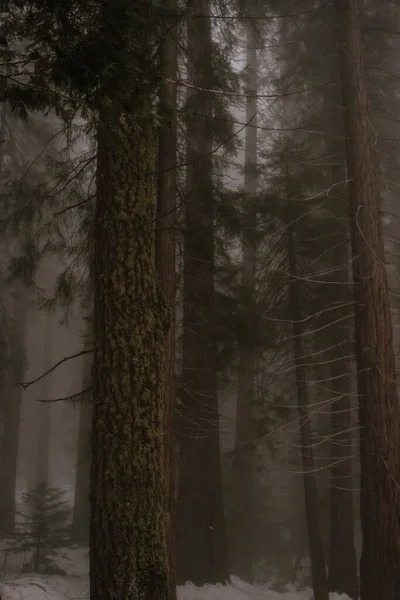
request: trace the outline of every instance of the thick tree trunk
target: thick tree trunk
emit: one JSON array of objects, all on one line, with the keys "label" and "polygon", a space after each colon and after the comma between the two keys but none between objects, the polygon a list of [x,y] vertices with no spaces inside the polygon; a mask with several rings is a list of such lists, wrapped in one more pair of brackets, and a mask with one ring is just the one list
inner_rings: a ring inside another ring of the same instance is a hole
[{"label": "thick tree trunk", "polygon": [[363,57],[363,46],[356,0],[335,0],[340,55],[343,101],[345,108],[346,150],[349,185],[349,201],[353,265],[355,320],[355,336],[358,376],[361,472],[361,520],[363,535],[363,549],[360,567],[360,590],[362,600],[394,600],[398,598],[400,586],[400,529],[399,512],[400,490],[400,418],[397,394],[388,285],[385,265],[378,184],[374,160],[374,135],[368,113]]},{"label": "thick tree trunk", "polygon": [[20,419],[22,400],[22,388],[14,383],[22,381],[24,375],[26,363],[24,355],[26,332],[27,315],[29,302],[26,290],[22,286],[18,286],[14,298],[14,312],[12,326],[12,344],[13,362],[10,372],[13,385],[8,386],[3,403],[3,433],[1,441],[0,468],[0,534],[13,534],[15,526],[16,488],[17,467],[19,440]]},{"label": "thick tree trunk", "polygon": [[312,580],[315,600],[329,600],[328,586],[323,545],[318,520],[318,506],[312,447],[312,438],[308,405],[307,372],[304,360],[305,353],[302,340],[301,311],[301,304],[302,300],[300,279],[298,277],[296,260],[295,241],[293,227],[289,224],[287,228],[288,232],[288,249],[289,271],[291,279],[290,288],[290,296],[291,318],[293,322],[293,339],[295,366],[296,384],[298,400],[300,435],[305,497],[305,503],[309,549],[311,562]]},{"label": "thick tree trunk", "polygon": [[162,5],[165,10],[164,21],[164,36],[160,51],[161,66],[163,79],[160,87],[159,98],[159,115],[161,119],[159,135],[158,161],[156,242],[156,266],[162,291],[170,313],[171,320],[165,341],[165,368],[163,393],[164,397],[164,448],[165,506],[165,527],[169,573],[169,600],[176,599],[176,567],[174,506],[175,502],[175,485],[173,421],[175,401],[175,316],[176,282],[175,264],[176,258],[176,173],[177,151],[177,133],[176,112],[177,86],[169,81],[175,81],[177,76],[176,10],[177,6],[176,0],[164,0]]},{"label": "thick tree trunk", "polygon": [[[75,483],[75,492],[72,525],[71,530],[71,541],[76,544],[87,545],[89,541],[90,505],[89,501],[90,481],[90,472],[91,456],[90,439],[92,420],[92,392],[86,392],[80,400],[80,410],[78,440],[78,446],[76,470]],[[93,358],[92,354],[87,354],[84,359],[82,385],[82,389],[86,389],[91,381]]]},{"label": "thick tree trunk", "polygon": [[[166,600],[168,596],[168,572],[164,527],[164,418],[163,391],[165,332],[167,325],[167,312],[157,285],[153,208],[154,194],[152,176],[154,169],[155,134],[152,113],[153,84],[151,71],[154,46],[151,4],[136,2],[132,12],[129,2],[123,2],[119,14],[121,31],[115,30],[117,55],[141,71],[146,68],[147,81],[136,80],[136,90],[129,78],[108,81],[98,129],[97,195],[95,225],[94,345],[90,548],[91,600]],[[105,21],[115,15],[114,2],[104,2]]]},{"label": "thick tree trunk", "polygon": [[[331,405],[331,456],[332,462],[329,567],[328,582],[330,592],[345,593],[354,600],[358,599],[358,585],[357,562],[354,539],[353,484],[351,457],[353,453],[352,409],[351,394],[351,380],[353,373],[351,357],[352,353],[351,332],[349,321],[351,295],[349,275],[349,250],[347,209],[346,205],[347,195],[345,161],[343,137],[343,116],[339,107],[341,99],[334,97],[332,109],[332,159],[334,163],[332,170],[333,197],[330,209],[336,225],[336,229],[332,244],[331,261],[333,272],[333,282],[329,297],[329,306],[334,309],[331,313],[331,358],[332,362],[331,375],[333,401]],[[338,82],[338,68],[333,68],[333,83]]]},{"label": "thick tree trunk", "polygon": [[[181,396],[181,413],[177,515],[177,578],[179,584],[189,580],[196,584],[224,582],[229,576],[225,519],[223,506],[220,455],[218,389],[216,338],[216,314],[214,280],[214,197],[212,167],[212,111],[210,93],[194,91],[189,94],[187,106],[187,195],[185,209],[184,273],[183,389]],[[211,28],[209,18],[195,18],[189,21],[188,38],[189,75],[192,85],[201,88],[209,87],[209,72],[212,62]],[[193,7],[195,14],[210,15],[210,0],[198,0]]]},{"label": "thick tree trunk", "polygon": [[[248,333],[239,353],[238,387],[236,421],[236,432],[234,470],[234,499],[232,572],[242,579],[249,582],[253,582],[254,530],[254,509],[253,502],[255,478],[255,448],[253,438],[253,416],[255,367],[254,312],[254,303],[256,248],[254,240],[256,225],[256,218],[253,205],[253,199],[257,191],[257,99],[255,95],[246,99],[246,122],[252,125],[246,128],[244,189],[246,205],[244,211],[242,283],[244,308],[246,312],[246,322]],[[247,23],[247,60],[248,94],[257,94],[257,38],[253,23]]]}]

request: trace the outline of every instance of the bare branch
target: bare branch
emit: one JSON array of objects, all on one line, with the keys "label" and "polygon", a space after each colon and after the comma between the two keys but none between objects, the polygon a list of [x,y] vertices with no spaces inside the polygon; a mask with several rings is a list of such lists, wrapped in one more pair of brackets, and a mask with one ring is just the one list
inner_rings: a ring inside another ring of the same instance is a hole
[{"label": "bare branch", "polygon": [[72,400],[73,401],[78,398],[81,397],[93,389],[93,386],[90,386],[77,393],[67,396],[63,397],[59,397],[51,399],[43,400],[45,399],[39,399],[37,400],[38,402],[47,403],[66,401]]},{"label": "bare branch", "polygon": [[25,390],[32,385],[40,381],[47,375],[51,373],[62,364],[77,357],[85,355],[93,352],[93,348],[88,350],[84,350],[72,355],[65,357],[59,361],[49,369],[36,378],[30,381],[26,382],[16,382],[16,384],[21,386]]}]

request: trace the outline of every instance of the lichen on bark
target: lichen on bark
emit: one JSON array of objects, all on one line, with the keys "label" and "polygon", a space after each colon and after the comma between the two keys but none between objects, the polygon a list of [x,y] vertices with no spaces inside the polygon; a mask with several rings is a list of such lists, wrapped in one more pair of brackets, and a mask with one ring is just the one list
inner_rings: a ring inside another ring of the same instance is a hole
[{"label": "lichen on bark", "polygon": [[98,130],[98,156],[97,201],[95,228],[94,387],[94,406],[92,440],[91,501],[91,598],[98,600],[157,600],[167,598],[167,566],[164,535],[163,512],[163,407],[162,387],[164,338],[167,316],[164,303],[158,289],[154,258],[153,187],[154,132],[149,110],[121,117],[118,113],[101,118]]}]

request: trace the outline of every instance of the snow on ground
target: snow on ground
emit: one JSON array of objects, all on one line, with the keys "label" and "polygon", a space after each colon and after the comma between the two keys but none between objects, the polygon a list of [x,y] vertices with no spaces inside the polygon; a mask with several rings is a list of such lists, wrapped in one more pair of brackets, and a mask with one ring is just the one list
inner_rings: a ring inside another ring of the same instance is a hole
[{"label": "snow on ground", "polygon": [[[79,548],[64,551],[58,558],[56,563],[70,575],[64,576],[51,576],[21,575],[21,561],[17,562],[15,556],[13,561],[8,558],[7,567],[3,564],[3,576],[0,585],[0,594],[1,600],[86,600],[89,596],[88,567],[88,550]],[[282,594],[269,590],[268,585],[254,586],[247,584],[232,576],[231,584],[227,586],[217,585],[208,585],[197,587],[190,583],[178,587],[178,600],[311,600],[313,596],[311,590],[300,591],[292,590]],[[346,596],[331,595],[331,600],[348,600]]]},{"label": "snow on ground", "polygon": [[[0,587],[2,600],[83,600],[88,598],[88,584],[82,581],[75,581],[71,578],[49,577],[21,577]],[[230,586],[214,585],[206,585],[202,587],[197,587],[189,583],[178,588],[178,600],[309,600],[313,597],[310,589],[303,592],[292,591],[281,594],[268,590],[267,586],[256,587],[247,585],[234,577]],[[333,595],[330,600],[347,600],[346,596]]]}]

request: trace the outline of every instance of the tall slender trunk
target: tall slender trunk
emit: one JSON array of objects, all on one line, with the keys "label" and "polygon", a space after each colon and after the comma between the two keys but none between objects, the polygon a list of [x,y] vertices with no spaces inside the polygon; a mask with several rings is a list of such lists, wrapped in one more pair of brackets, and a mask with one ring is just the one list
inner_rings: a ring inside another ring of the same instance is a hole
[{"label": "tall slender trunk", "polygon": [[301,314],[302,298],[301,284],[297,271],[294,227],[289,223],[287,227],[288,235],[288,251],[289,271],[291,280],[290,287],[290,300],[291,318],[293,322],[293,338],[296,384],[298,401],[300,434],[305,497],[305,503],[309,549],[311,562],[312,580],[315,600],[329,600],[328,586],[327,582],[324,551],[318,520],[318,506],[312,447],[312,436],[311,432],[307,383],[307,370],[303,361],[305,355],[302,338]]},{"label": "tall slender trunk", "polygon": [[[47,402],[38,402],[39,421],[38,442],[36,460],[36,484],[43,484],[47,485],[49,481],[50,438],[51,432],[51,403]],[[44,372],[51,368],[53,361],[53,319],[51,313],[43,313],[44,324],[43,329],[43,358],[42,371]],[[47,400],[51,400],[52,386],[52,375],[51,373],[43,378],[41,388],[40,399]]]},{"label": "tall slender trunk", "polygon": [[[333,284],[330,290],[329,299],[330,306],[335,309],[331,312],[332,324],[330,328],[332,394],[334,399],[331,405],[331,455],[332,463],[329,565],[328,584],[331,592],[345,593],[354,600],[358,599],[358,585],[357,562],[354,539],[353,484],[351,459],[353,446],[351,389],[351,379],[353,372],[351,356],[352,352],[351,331],[348,321],[351,297],[349,274],[349,247],[346,199],[347,200],[346,172],[345,168],[343,115],[340,109],[340,98],[338,93],[334,93],[332,101],[332,137],[331,152],[334,163],[331,170],[333,191],[335,190],[330,208],[336,227],[331,256],[331,265],[333,269]],[[337,64],[332,69],[333,83],[338,82],[339,76]]]},{"label": "tall slender trunk", "polygon": [[[177,509],[177,578],[179,584],[189,580],[196,584],[224,582],[229,576],[225,519],[223,505],[220,454],[216,333],[216,303],[214,283],[215,260],[214,255],[214,198],[212,164],[212,100],[207,92],[194,90],[189,93],[187,108],[187,194],[185,206],[183,320],[183,391],[181,399],[180,451]],[[188,73],[191,84],[199,88],[209,88],[212,59],[211,26],[209,18],[192,18],[188,26]],[[210,0],[197,0],[192,8],[196,15],[210,15]]]},{"label": "tall slender trunk", "polygon": [[[100,105],[98,131],[97,190],[95,224],[93,404],[92,439],[90,549],[90,593],[92,600],[166,600],[168,593],[168,572],[164,526],[164,397],[163,390],[166,311],[157,282],[153,208],[154,194],[153,177],[156,140],[152,105],[159,73],[154,63],[155,22],[152,3],[103,0],[101,20],[109,30],[109,49],[116,49],[115,70],[105,77]],[[119,73],[122,61],[122,73],[130,75],[125,78]]]},{"label": "tall slender trunk", "polygon": [[[92,420],[92,392],[86,392],[80,400],[80,410],[78,440],[78,446],[75,481],[75,492],[73,514],[71,532],[71,540],[75,543],[85,545],[89,543],[90,506],[89,500],[91,452],[90,439]],[[91,353],[84,356],[82,385],[82,389],[86,389],[91,379],[93,359]]]},{"label": "tall slender trunk", "polygon": [[246,26],[247,30],[247,93],[255,95],[246,99],[246,122],[252,125],[246,128],[244,189],[245,197],[243,237],[242,281],[243,299],[246,315],[247,336],[239,352],[238,389],[236,419],[236,432],[234,470],[234,499],[232,572],[242,579],[249,582],[253,582],[254,530],[254,508],[253,503],[255,476],[255,448],[252,436],[255,370],[254,309],[256,254],[256,245],[254,239],[257,222],[253,202],[257,189],[257,97],[257,37],[254,23],[248,22]]},{"label": "tall slender trunk", "polygon": [[9,385],[4,397],[3,408],[3,433],[1,441],[0,460],[0,487],[1,491],[0,500],[0,534],[13,534],[15,526],[16,491],[17,464],[18,456],[20,419],[22,402],[22,388],[14,383],[22,381],[24,375],[26,363],[24,355],[28,306],[29,302],[27,292],[21,284],[14,292],[14,313],[12,321],[12,343],[13,363],[10,370],[12,385]]},{"label": "tall slender trunk", "polygon": [[176,278],[175,270],[176,252],[176,173],[177,149],[177,129],[176,116],[177,86],[169,81],[176,81],[177,73],[176,11],[177,7],[177,0],[163,0],[163,6],[165,10],[164,25],[164,36],[160,51],[162,78],[159,95],[159,115],[161,119],[159,135],[158,158],[156,247],[155,261],[161,288],[170,313],[170,326],[166,335],[165,344],[164,405],[164,432],[165,526],[169,573],[169,600],[176,599],[176,564],[174,498],[175,491],[173,450],[174,446],[174,422],[173,418],[175,402],[175,318]]},{"label": "tall slender trunk", "polygon": [[400,523],[399,518],[400,482],[400,419],[396,383],[388,284],[385,266],[378,183],[374,159],[374,133],[369,119],[363,57],[364,52],[358,10],[357,0],[335,0],[338,34],[338,45],[341,58],[341,74],[343,101],[345,107],[346,151],[349,185],[349,203],[353,266],[355,326],[355,337],[358,377],[361,473],[361,522],[363,534],[363,548],[360,567],[360,591],[362,600],[397,600],[400,587]]}]

